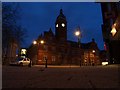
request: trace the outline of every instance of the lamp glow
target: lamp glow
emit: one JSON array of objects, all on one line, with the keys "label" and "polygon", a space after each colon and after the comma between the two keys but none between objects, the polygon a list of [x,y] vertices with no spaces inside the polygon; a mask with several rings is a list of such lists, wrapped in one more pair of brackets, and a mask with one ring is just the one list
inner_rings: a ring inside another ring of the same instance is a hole
[{"label": "lamp glow", "polygon": [[75,34],[77,36],[81,35],[80,34],[80,31],[76,31]]},{"label": "lamp glow", "polygon": [[58,27],[58,24],[55,26]]},{"label": "lamp glow", "polygon": [[37,45],[37,41],[33,41],[34,46],[36,43]]},{"label": "lamp glow", "polygon": [[40,43],[43,44],[44,44],[44,40],[41,40]]},{"label": "lamp glow", "polygon": [[115,27],[113,27],[111,31],[113,37],[115,35],[116,33],[117,32]]},{"label": "lamp glow", "polygon": [[95,50],[91,51],[94,53],[95,53]]},{"label": "lamp glow", "polygon": [[65,25],[66,24],[62,23],[62,27],[65,27]]},{"label": "lamp glow", "polygon": [[118,31],[116,29],[117,23],[114,23],[112,26],[112,30],[111,31],[113,37],[116,33]]}]

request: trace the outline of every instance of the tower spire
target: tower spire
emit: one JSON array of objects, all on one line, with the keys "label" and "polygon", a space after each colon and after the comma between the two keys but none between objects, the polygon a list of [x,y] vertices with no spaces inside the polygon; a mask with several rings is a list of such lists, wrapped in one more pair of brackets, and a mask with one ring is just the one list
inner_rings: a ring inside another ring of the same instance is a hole
[{"label": "tower spire", "polygon": [[55,35],[57,39],[58,40],[62,41],[66,41],[67,39],[67,23],[66,18],[63,13],[63,11],[64,10],[60,9],[60,12],[56,20],[55,24],[56,32],[55,30]]},{"label": "tower spire", "polygon": [[63,10],[61,8],[60,10],[60,14],[63,14]]},{"label": "tower spire", "polygon": [[57,20],[59,18],[67,19],[66,18],[63,13],[63,11],[64,10],[60,9],[60,13],[58,17],[57,16]]}]

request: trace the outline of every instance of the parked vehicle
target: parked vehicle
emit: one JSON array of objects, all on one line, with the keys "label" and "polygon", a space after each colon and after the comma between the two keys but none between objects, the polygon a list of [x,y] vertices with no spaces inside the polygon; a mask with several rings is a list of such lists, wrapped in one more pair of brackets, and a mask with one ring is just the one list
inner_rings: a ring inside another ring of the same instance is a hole
[{"label": "parked vehicle", "polygon": [[29,58],[17,58],[16,61],[12,62],[10,62],[10,65],[17,65],[21,66],[26,65],[32,65],[32,63]]}]

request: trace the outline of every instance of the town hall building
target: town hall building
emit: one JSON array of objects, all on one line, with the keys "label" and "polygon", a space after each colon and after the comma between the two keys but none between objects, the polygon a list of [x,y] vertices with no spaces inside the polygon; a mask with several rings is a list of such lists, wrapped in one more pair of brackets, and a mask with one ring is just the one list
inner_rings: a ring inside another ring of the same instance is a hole
[{"label": "town hall building", "polygon": [[94,65],[92,64],[96,65],[100,64],[99,51],[99,49],[94,39],[91,40],[91,42],[85,43],[80,43],[73,41],[67,40],[67,21],[65,15],[64,16],[63,11],[61,8],[60,13],[57,18],[55,24],[55,35],[53,32],[51,28],[47,31],[44,32],[44,34],[42,34],[36,39],[36,43],[31,45],[28,49],[27,53],[28,57],[32,60],[33,64],[37,64],[41,65],[46,63],[46,58],[47,60],[47,64],[52,65]]}]

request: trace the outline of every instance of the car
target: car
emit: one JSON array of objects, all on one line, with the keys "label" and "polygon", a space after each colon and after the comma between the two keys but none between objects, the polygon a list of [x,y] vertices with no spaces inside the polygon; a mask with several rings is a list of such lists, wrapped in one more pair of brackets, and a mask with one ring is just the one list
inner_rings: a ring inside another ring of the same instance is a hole
[{"label": "car", "polygon": [[109,64],[107,63],[109,62],[106,61],[102,62],[103,67],[104,66],[107,66]]},{"label": "car", "polygon": [[18,66],[30,65],[28,66],[32,65],[32,63],[30,59],[28,58],[17,58],[14,62],[10,62],[10,65],[20,65]]}]

